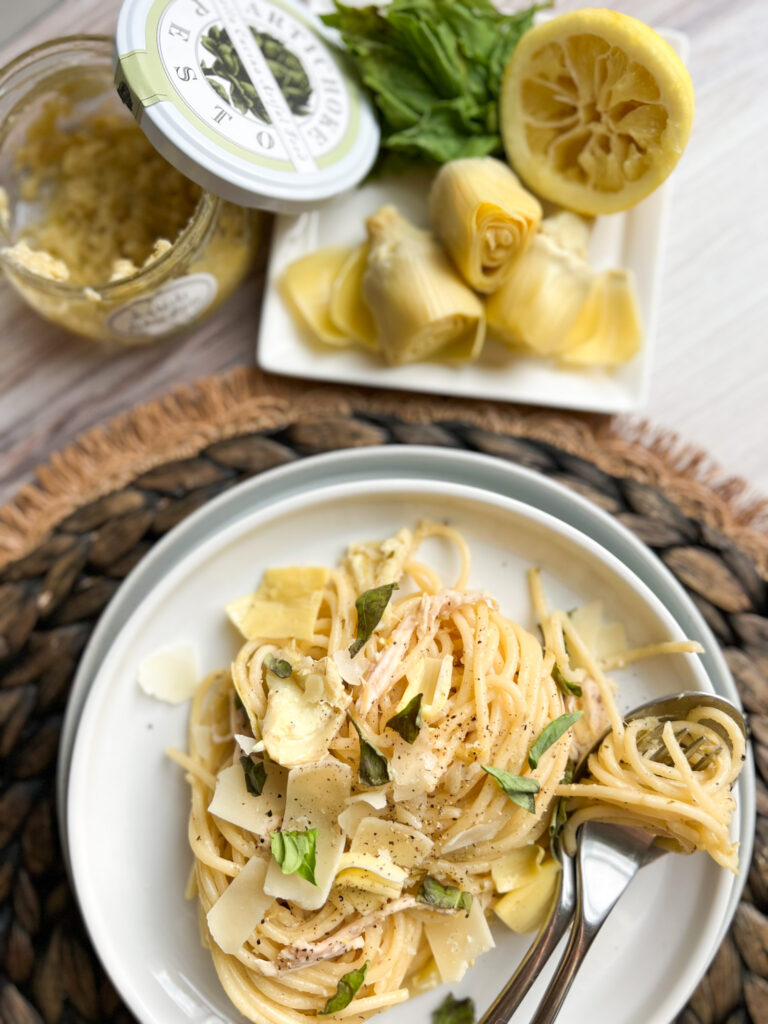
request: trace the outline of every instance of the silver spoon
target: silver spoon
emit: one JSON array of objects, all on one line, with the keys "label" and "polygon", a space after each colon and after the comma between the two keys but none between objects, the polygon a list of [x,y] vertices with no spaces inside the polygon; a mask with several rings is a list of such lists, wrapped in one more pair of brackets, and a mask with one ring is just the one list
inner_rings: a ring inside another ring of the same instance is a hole
[{"label": "silver spoon", "polygon": [[[581,963],[606,918],[639,869],[666,851],[654,845],[657,837],[648,831],[590,820],[579,831],[578,837],[575,917],[567,948],[554,976],[530,1024],[551,1024],[556,1019]],[[746,739],[747,731],[743,714],[727,700],[716,695],[703,693],[681,693],[671,697],[645,703],[624,717],[625,723],[644,716],[683,722],[694,708],[704,706],[715,708],[728,714],[740,727]],[[699,770],[705,763],[708,755],[702,755],[695,740],[688,744],[681,738],[681,745],[693,767]],[[588,757],[587,753],[575,774],[576,779],[586,772]],[[609,729],[597,742],[589,753],[595,750],[608,734]],[[503,1024],[504,1018],[494,1017],[496,1024]],[[666,749],[662,744],[656,754],[661,755]]]}]

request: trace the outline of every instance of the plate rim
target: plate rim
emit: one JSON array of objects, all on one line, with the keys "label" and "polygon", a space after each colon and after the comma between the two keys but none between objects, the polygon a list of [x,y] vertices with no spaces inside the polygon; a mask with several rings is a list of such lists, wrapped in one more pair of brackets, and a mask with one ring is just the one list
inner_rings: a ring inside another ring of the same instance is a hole
[{"label": "plate rim", "polygon": [[[69,835],[73,882],[87,929],[102,960],[108,955],[109,973],[128,1005],[146,1021],[157,1019],[143,1014],[146,1008],[138,993],[121,972],[118,951],[112,949],[109,928],[98,929],[97,901],[91,892],[91,902],[82,903],[83,893],[89,895],[88,875],[83,865],[85,832],[82,828],[79,839],[76,831],[77,815],[82,817],[87,800],[82,799],[87,790],[88,736],[95,729],[110,673],[124,655],[133,624],[139,620],[147,603],[158,600],[215,553],[258,526],[259,522],[273,520],[281,514],[306,506],[307,495],[299,493],[264,506],[230,523],[188,554],[142,599],[120,631],[102,664],[88,694],[75,740],[68,785],[70,795],[65,828]],[[675,616],[645,582],[608,549],[570,524],[521,500],[480,488],[439,480],[371,478],[362,482],[350,482],[317,487],[310,495],[312,504],[374,494],[386,488],[386,492],[438,495],[446,493],[517,514],[569,539],[604,564],[633,589],[634,593],[652,609],[673,635],[685,635]],[[684,1005],[687,989],[693,990],[709,961],[700,954],[695,968],[687,979],[681,1001],[678,992],[676,1012]],[[715,690],[711,680],[697,659],[691,662],[693,672],[709,689]],[[730,919],[728,898],[720,913],[727,923]]]}]

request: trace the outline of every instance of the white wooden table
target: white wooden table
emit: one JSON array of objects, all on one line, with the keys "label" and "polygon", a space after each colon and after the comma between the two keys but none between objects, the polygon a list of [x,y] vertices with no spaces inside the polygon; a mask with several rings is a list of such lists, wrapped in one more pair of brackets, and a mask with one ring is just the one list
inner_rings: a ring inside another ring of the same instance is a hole
[{"label": "white wooden table", "polygon": [[[610,5],[652,23],[686,31],[691,41],[690,66],[696,90],[697,118],[689,148],[676,171],[652,393],[645,415],[656,427],[670,428],[692,445],[705,449],[728,473],[745,477],[756,491],[768,496],[768,172],[768,62],[764,53],[768,34],[768,8],[764,0],[624,0]],[[70,336],[32,314],[5,284],[0,284],[0,503],[32,476],[35,466],[89,427],[181,383],[254,360],[259,283],[254,277],[211,319],[187,337],[149,348],[106,354],[91,343]],[[113,31],[120,0],[63,0],[0,49],[2,62],[35,44],[59,35]],[[557,11],[584,5],[576,0],[559,0]],[[33,0],[30,14],[47,1]]]}]

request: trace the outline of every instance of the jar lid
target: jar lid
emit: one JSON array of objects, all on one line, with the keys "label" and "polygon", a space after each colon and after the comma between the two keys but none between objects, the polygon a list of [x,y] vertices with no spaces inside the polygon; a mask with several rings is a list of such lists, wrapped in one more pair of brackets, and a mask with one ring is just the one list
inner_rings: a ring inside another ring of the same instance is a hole
[{"label": "jar lid", "polygon": [[118,92],[155,148],[175,167],[206,190],[238,204],[281,212],[299,212],[356,185],[372,166],[378,150],[379,130],[372,108],[320,20],[296,0],[124,0],[116,31],[116,81]]}]

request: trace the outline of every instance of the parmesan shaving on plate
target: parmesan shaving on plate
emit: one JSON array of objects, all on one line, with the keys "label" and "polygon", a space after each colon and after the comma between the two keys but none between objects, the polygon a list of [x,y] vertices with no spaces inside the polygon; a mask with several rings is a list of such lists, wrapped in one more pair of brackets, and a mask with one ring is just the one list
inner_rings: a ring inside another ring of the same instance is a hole
[{"label": "parmesan shaving on plate", "polygon": [[264,893],[264,881],[267,869],[267,859],[258,855],[252,857],[240,870],[221,895],[206,916],[209,931],[216,944],[226,953],[234,954],[239,950],[257,926],[273,899]]},{"label": "parmesan shaving on plate", "polygon": [[191,698],[199,684],[199,671],[196,651],[191,645],[162,648],[146,658],[140,664],[138,670],[138,683],[144,693],[171,704],[179,704]]}]

